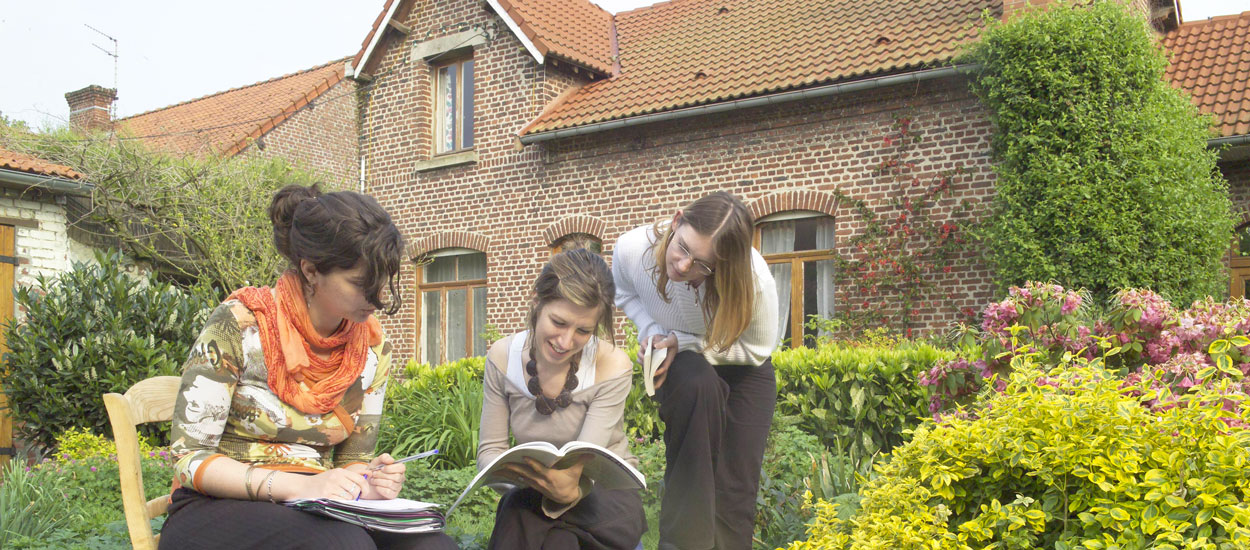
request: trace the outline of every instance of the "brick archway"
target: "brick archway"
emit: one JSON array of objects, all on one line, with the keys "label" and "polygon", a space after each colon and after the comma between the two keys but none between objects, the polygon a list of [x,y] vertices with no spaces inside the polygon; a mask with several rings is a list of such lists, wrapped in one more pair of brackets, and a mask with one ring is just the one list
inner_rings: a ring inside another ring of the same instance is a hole
[{"label": "brick archway", "polygon": [[758,220],[766,216],[781,212],[796,210],[804,210],[822,212],[837,219],[837,210],[840,202],[837,196],[826,192],[811,190],[790,190],[778,192],[761,197],[747,204],[753,219]]},{"label": "brick archway", "polygon": [[409,250],[410,258],[416,258],[427,253],[446,248],[464,248],[486,252],[489,245],[489,238],[482,234],[465,231],[447,231],[433,234],[415,241]]},{"label": "brick archway", "polygon": [[576,233],[584,233],[603,241],[606,223],[597,218],[583,215],[572,215],[556,221],[543,230],[542,234],[545,242],[550,246],[554,246],[561,238]]}]

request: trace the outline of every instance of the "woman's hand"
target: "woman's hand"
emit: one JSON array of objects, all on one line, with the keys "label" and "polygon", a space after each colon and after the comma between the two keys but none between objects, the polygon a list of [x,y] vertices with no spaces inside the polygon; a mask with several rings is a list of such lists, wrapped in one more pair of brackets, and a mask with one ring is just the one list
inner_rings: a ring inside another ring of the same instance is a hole
[{"label": "woman's hand", "polygon": [[582,498],[579,489],[579,484],[584,463],[590,456],[565,469],[548,468],[532,458],[525,457],[525,464],[510,463],[504,466],[505,470],[513,474],[518,481],[536,490],[549,500],[561,504],[567,504],[575,502]]},{"label": "woman's hand", "polygon": [[[658,390],[666,379],[667,371],[674,359],[677,352],[678,341],[674,333],[670,333],[666,335],[652,335],[651,340],[653,349],[658,348],[667,348],[668,352],[664,360],[660,366],[655,369],[654,382],[654,387]],[[638,360],[640,364],[643,360],[643,354],[645,349],[645,345],[640,344],[638,352]]]},{"label": "woman's hand", "polygon": [[367,480],[367,486],[360,498],[366,500],[389,500],[397,497],[401,490],[405,479],[406,464],[396,464],[394,459],[391,455],[384,453],[371,461],[367,466],[362,464],[352,464],[348,469],[362,474]]},{"label": "woman's hand", "polygon": [[291,498],[331,498],[345,500],[354,500],[364,492],[369,490],[369,484],[362,474],[345,468],[335,468],[312,476],[302,476],[304,481],[303,486],[297,489],[296,494]]}]

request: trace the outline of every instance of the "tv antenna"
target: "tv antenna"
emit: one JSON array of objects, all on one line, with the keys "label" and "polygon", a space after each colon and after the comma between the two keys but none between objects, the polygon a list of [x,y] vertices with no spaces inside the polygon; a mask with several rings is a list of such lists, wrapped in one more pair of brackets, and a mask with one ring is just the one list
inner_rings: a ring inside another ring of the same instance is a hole
[{"label": "tv antenna", "polygon": [[[95,28],[88,24],[84,23],[86,27],[111,41],[113,45],[112,52],[92,42],[92,45],[106,54],[113,58],[114,68],[114,91],[118,90],[118,63],[119,59],[118,46],[118,40],[115,38]],[[116,114],[117,104],[116,100],[110,105],[110,118],[115,118]]]}]

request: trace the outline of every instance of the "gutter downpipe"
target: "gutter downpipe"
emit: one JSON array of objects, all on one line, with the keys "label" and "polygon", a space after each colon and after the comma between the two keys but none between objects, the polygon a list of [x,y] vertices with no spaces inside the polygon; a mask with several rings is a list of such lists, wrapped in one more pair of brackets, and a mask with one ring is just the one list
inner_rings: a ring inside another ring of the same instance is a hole
[{"label": "gutter downpipe", "polygon": [[911,72],[903,74],[878,77],[759,97],[742,99],[672,111],[642,115],[628,118],[521,136],[519,141],[524,145],[561,138],[587,134],[644,124],[745,109],[755,107],[830,96],[903,84],[911,84],[974,72],[980,66],[975,64],[964,64],[955,66]]},{"label": "gutter downpipe", "polygon": [[16,185],[26,189],[41,189],[56,193],[84,197],[91,196],[92,185],[62,178],[37,175],[5,169],[0,169],[0,184],[7,184]]}]

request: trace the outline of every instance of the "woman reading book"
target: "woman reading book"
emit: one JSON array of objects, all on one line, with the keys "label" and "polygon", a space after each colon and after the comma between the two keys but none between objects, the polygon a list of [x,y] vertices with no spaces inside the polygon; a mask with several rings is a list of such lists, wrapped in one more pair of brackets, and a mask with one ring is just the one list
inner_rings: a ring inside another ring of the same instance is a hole
[{"label": "woman reading book", "polygon": [[760,469],[776,400],[776,381],[769,357],[778,343],[776,286],[763,257],[751,247],[753,221],[743,202],[723,191],[702,197],[675,214],[673,218],[625,232],[614,245],[613,267],[617,304],[637,326],[639,342],[668,350],[654,377],[666,447],[665,492],[660,505],[660,550],[750,550]]},{"label": "woman reading book", "polygon": [[[184,368],[171,429],[171,449],[177,458],[169,515],[161,532],[160,547],[181,550],[201,548],[263,549],[332,548],[370,549],[455,549],[455,543],[443,533],[402,535],[368,531],[355,525],[288,508],[281,502],[298,498],[391,499],[399,495],[406,468],[387,455],[373,456],[390,364],[390,348],[373,313],[381,308],[393,313],[398,306],[397,279],[403,251],[402,237],[386,212],[371,197],[348,191],[322,194],[318,188],[291,185],[276,193],[269,208],[275,246],[291,265],[273,287],[245,287],[234,292],[210,314]],[[391,300],[388,308],[381,299],[386,292]]]},{"label": "woman reading book", "polygon": [[[528,317],[528,329],[495,342],[488,351],[484,378],[484,398],[477,460],[479,471],[509,448],[509,432],[518,444],[542,440],[560,447],[571,441],[586,441],[603,447],[637,467],[637,459],[630,454],[623,427],[624,407],[631,385],[632,366],[626,354],[612,344],[614,287],[611,274],[600,256],[583,248],[555,254],[536,280]],[[639,491],[595,488],[592,480],[583,475],[580,461],[565,469],[547,468],[530,458],[524,465],[510,464],[505,467],[516,486],[504,489],[488,549],[634,549],[646,528]]]}]

